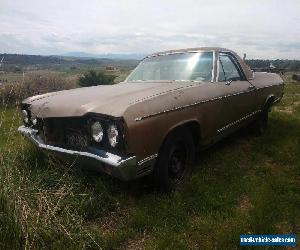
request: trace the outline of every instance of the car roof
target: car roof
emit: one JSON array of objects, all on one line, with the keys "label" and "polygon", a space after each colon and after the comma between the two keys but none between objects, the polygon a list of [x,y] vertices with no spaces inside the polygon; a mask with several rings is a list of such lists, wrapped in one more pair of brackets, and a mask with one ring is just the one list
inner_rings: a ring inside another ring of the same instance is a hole
[{"label": "car roof", "polygon": [[174,54],[178,53],[195,52],[208,52],[212,51],[219,52],[227,52],[233,54],[236,58],[240,64],[244,72],[247,79],[249,80],[253,79],[253,72],[243,59],[235,52],[229,49],[218,47],[198,47],[194,48],[187,48],[183,49],[171,50],[159,52],[154,53],[146,57],[146,58],[163,55]]},{"label": "car roof", "polygon": [[237,54],[233,51],[225,48],[217,47],[198,47],[194,48],[189,48],[173,50],[169,50],[160,52],[152,53],[154,54],[149,55],[149,57],[159,55],[169,54],[176,53],[194,52],[207,52],[211,51],[224,52],[231,52],[235,54]]}]

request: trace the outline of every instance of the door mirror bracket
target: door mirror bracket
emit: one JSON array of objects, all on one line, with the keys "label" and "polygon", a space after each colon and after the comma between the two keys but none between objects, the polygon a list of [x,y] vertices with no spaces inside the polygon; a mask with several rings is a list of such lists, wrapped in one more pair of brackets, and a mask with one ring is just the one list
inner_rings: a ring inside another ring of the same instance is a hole
[{"label": "door mirror bracket", "polygon": [[231,84],[233,80],[228,80],[227,82],[226,80],[226,85],[230,85]]}]

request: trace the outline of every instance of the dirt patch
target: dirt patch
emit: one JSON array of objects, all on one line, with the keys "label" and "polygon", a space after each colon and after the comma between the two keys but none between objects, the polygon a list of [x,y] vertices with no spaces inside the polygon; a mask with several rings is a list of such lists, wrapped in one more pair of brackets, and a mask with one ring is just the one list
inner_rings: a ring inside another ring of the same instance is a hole
[{"label": "dirt patch", "polygon": [[248,196],[244,195],[243,194],[240,198],[238,205],[237,210],[243,213],[246,213],[253,209],[254,206],[253,205],[250,200]]},{"label": "dirt patch", "polygon": [[89,226],[99,231],[101,235],[105,236],[113,233],[122,227],[127,223],[129,216],[129,211],[119,208],[117,210],[112,212],[107,216],[97,219],[88,225]]},{"label": "dirt patch", "polygon": [[275,224],[275,228],[277,228],[278,232],[282,233],[283,234],[287,234],[293,232],[293,228],[291,224],[286,221],[281,221]]},{"label": "dirt patch", "polygon": [[289,107],[274,107],[274,109],[276,112],[280,112],[290,114],[294,113],[293,112],[293,111],[292,107],[288,106]]},{"label": "dirt patch", "polygon": [[144,230],[144,233],[138,237],[136,237],[132,239],[128,239],[120,248],[120,249],[125,250],[129,249],[132,250],[142,250],[146,248],[146,242],[150,240],[150,236]]},{"label": "dirt patch", "polygon": [[124,209],[118,209],[117,211],[113,212],[108,216],[101,218],[101,225],[100,230],[101,234],[105,235],[109,234],[113,232],[117,229],[120,228],[125,225],[129,217],[129,211],[128,211]]},{"label": "dirt patch", "polygon": [[297,106],[300,105],[300,101],[297,101],[293,102],[293,105]]}]

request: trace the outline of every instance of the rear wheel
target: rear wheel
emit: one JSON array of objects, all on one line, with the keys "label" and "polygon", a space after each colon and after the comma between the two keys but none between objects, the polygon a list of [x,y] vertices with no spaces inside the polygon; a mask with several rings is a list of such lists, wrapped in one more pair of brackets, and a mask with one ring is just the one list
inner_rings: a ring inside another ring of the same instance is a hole
[{"label": "rear wheel", "polygon": [[253,123],[251,127],[254,133],[254,134],[259,136],[263,134],[264,134],[267,129],[268,125],[268,114],[270,111],[270,106],[268,105],[259,115],[259,116]]},{"label": "rear wheel", "polygon": [[158,187],[162,191],[169,191],[173,190],[185,180],[190,174],[191,170],[195,157],[195,147],[193,138],[191,134],[185,129],[180,129],[173,132],[168,136],[163,145],[159,153],[158,159],[155,170],[155,181]]},{"label": "rear wheel", "polygon": [[257,132],[257,134],[261,135],[267,130],[268,124],[268,111],[263,111],[258,121]]}]

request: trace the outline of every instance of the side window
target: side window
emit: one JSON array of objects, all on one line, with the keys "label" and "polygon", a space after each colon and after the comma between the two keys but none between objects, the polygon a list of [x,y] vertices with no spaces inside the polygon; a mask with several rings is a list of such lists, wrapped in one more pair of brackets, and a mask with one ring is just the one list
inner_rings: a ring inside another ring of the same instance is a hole
[{"label": "side window", "polygon": [[241,80],[241,76],[239,71],[235,64],[234,63],[232,58],[228,55],[224,54],[220,54],[219,59],[219,74],[218,81],[230,81],[230,80],[234,81]]}]

